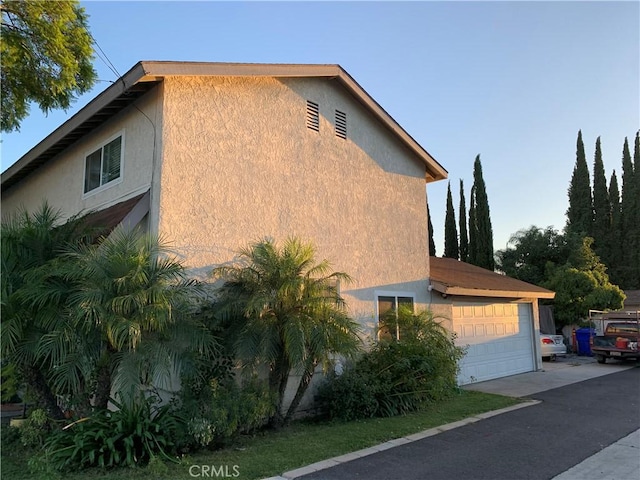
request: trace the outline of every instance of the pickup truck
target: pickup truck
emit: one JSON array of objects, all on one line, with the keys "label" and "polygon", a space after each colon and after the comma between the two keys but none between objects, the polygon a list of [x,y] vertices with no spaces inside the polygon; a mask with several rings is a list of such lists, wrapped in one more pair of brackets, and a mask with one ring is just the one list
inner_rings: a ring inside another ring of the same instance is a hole
[{"label": "pickup truck", "polygon": [[621,360],[630,359],[640,360],[640,351],[638,346],[640,341],[640,322],[636,321],[624,321],[615,319],[602,319],[600,326],[596,322],[595,335],[591,337],[591,343],[590,347],[598,362],[602,364],[606,363],[607,359],[612,358]]}]

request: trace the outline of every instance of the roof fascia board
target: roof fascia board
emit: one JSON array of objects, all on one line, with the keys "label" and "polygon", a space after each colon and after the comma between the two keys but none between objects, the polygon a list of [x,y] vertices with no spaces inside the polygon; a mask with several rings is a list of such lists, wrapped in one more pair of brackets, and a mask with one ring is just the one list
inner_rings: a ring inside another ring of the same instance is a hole
[{"label": "roof fascia board", "polygon": [[432,280],[431,284],[434,290],[447,295],[467,296],[486,297],[519,298],[538,298],[553,299],[555,296],[555,292],[516,291],[502,290],[479,289],[450,286]]},{"label": "roof fascia board", "polygon": [[56,143],[81,125],[95,114],[114,100],[131,87],[137,83],[144,77],[145,73],[141,61],[129,71],[91,101],[84,107],[30,150],[11,166],[2,174],[2,184],[10,178],[33,160],[46,151],[51,145]]}]

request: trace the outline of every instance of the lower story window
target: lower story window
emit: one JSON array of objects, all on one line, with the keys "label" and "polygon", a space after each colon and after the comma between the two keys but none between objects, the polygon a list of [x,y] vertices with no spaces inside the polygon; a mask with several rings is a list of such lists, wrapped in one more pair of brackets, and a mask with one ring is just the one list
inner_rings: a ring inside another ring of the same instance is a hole
[{"label": "lower story window", "polygon": [[379,295],[377,298],[378,324],[378,339],[393,339],[400,340],[402,327],[398,321],[398,312],[403,309],[408,309],[412,314],[414,310],[414,296],[390,295]]}]

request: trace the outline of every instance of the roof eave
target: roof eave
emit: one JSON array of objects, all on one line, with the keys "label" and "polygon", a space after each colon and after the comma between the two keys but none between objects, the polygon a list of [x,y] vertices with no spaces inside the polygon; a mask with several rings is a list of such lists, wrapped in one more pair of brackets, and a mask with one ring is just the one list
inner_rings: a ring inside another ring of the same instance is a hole
[{"label": "roof eave", "polygon": [[[49,159],[38,159],[88,121],[137,84],[141,82],[159,82],[166,76],[230,75],[237,76],[266,76],[298,78],[311,77],[336,78],[362,104],[367,108],[412,151],[422,160],[426,167],[425,181],[429,183],[447,178],[448,172],[421,146],[339,65],[285,64],[252,64],[154,61],[141,61],[69,119],[24,155],[1,175],[2,188],[8,188]],[[48,158],[53,158],[50,153]]]},{"label": "roof eave", "polygon": [[139,62],[113,84],[102,92],[79,111],[36,145],[5,171],[1,176],[1,183],[3,188],[7,184],[13,184],[12,179],[24,169],[27,168],[50,148],[72,133],[99,112],[128,91],[136,84],[144,80],[146,75],[143,62]]},{"label": "roof eave", "polygon": [[455,286],[451,286],[432,280],[431,284],[434,290],[446,295],[466,296],[485,297],[508,298],[536,298],[553,299],[555,296],[555,292],[549,291],[545,292],[539,291],[526,291],[504,290],[478,289]]}]

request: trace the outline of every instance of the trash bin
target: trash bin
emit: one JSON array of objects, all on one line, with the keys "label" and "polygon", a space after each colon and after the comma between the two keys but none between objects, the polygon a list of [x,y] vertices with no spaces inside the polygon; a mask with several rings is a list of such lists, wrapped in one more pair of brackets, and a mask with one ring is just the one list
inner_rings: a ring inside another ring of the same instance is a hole
[{"label": "trash bin", "polygon": [[578,356],[591,356],[592,354],[590,346],[590,340],[592,336],[595,336],[595,329],[591,328],[581,328],[576,330],[576,338],[578,346]]}]

